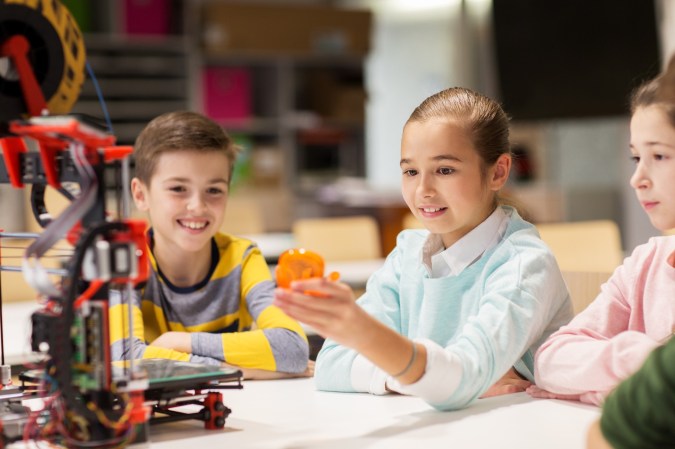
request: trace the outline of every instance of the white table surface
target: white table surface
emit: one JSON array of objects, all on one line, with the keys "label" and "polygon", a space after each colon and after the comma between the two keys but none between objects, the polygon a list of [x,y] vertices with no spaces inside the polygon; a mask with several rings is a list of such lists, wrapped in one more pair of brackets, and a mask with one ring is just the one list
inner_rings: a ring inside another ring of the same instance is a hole
[{"label": "white table surface", "polygon": [[[320,392],[315,389],[312,378],[274,381],[246,381],[243,390],[223,390],[224,404],[233,410],[226,422],[226,429],[207,431],[197,420],[151,426],[149,447],[172,449],[225,447],[229,448],[328,449],[389,449],[480,448],[501,449],[572,449],[583,448],[587,428],[599,415],[599,408],[568,401],[532,399],[524,393],[479,400],[467,409],[453,412],[437,412],[418,398],[395,395],[381,396]],[[33,302],[5,304],[5,356],[8,362],[21,358],[28,350],[30,315],[38,306]]]},{"label": "white table surface", "polygon": [[522,393],[481,400],[463,410],[451,412],[438,412],[418,398],[395,395],[379,396],[363,394],[317,392],[311,378],[274,381],[245,381],[243,390],[223,390],[224,402],[232,411],[226,422],[225,429],[208,431],[197,420],[151,426],[149,447],[166,449],[205,448],[366,449],[433,449],[437,448],[506,449],[582,449],[584,445],[587,428],[599,415],[599,408],[568,401],[533,399]]},{"label": "white table surface", "polygon": [[40,305],[35,301],[22,301],[18,302],[11,302],[3,304],[3,322],[5,358],[6,364],[11,365],[22,363],[32,359],[30,346],[31,330],[31,317],[32,313],[39,309]]}]

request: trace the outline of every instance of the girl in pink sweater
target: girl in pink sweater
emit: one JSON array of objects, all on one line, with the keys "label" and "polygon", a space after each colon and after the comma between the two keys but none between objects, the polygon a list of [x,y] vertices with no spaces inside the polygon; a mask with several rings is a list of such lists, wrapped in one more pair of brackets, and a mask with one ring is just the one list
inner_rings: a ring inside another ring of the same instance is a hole
[{"label": "girl in pink sweater", "polygon": [[[601,288],[601,292],[590,306],[548,338],[538,351],[535,360],[535,375],[536,387],[530,387],[527,392],[536,397],[574,399],[593,404],[600,404],[608,393],[620,382],[638,369],[651,351],[668,340],[675,330],[675,235],[651,238],[647,243],[637,247]],[[675,58],[672,58],[667,72],[640,87],[634,92],[631,103],[630,150],[635,167],[630,183],[652,224],[661,231],[675,228],[675,96],[666,92],[675,88]]]}]

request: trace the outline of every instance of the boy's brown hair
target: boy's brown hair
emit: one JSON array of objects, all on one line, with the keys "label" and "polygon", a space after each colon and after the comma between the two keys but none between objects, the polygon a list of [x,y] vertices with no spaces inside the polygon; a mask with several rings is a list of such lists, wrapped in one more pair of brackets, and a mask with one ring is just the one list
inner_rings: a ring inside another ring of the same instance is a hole
[{"label": "boy's brown hair", "polygon": [[220,152],[226,156],[229,163],[230,172],[227,179],[230,183],[234,165],[239,149],[221,126],[201,114],[189,111],[177,111],[163,114],[150,121],[137,137],[134,150],[135,168],[135,175],[140,181],[149,186],[160,156],[165,152],[184,151],[213,152]]}]

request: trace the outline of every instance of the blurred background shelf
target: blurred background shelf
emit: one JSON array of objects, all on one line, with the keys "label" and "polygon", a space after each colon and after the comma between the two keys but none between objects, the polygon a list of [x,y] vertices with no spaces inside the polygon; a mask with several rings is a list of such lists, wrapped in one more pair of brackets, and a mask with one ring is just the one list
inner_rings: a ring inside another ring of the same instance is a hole
[{"label": "blurred background shelf", "polygon": [[[187,55],[188,51],[185,40],[181,37],[154,38],[150,37],[141,38],[114,34],[86,34],[85,39],[88,61],[100,88],[119,144],[132,144],[140,131],[152,118],[167,111],[188,109],[189,105],[189,87]],[[94,79],[88,74],[79,99],[72,111],[103,118],[105,114],[96,90]]]}]

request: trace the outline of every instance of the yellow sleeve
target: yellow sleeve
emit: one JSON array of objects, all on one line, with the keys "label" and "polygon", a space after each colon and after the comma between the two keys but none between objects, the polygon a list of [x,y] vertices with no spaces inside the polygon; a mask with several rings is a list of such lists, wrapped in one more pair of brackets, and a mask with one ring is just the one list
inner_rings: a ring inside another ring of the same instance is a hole
[{"label": "yellow sleeve", "polygon": [[137,305],[137,301],[132,301],[133,336],[129,346],[129,327],[128,312],[129,304],[119,302],[119,292],[111,292],[111,305],[109,308],[109,320],[111,351],[113,360],[122,360],[146,358],[162,358],[183,361],[190,361],[190,354],[169,349],[151,346],[146,344],[143,315],[141,310]]},{"label": "yellow sleeve", "polygon": [[238,366],[248,368],[256,368],[268,370],[278,370],[277,359],[300,358],[298,364],[306,364],[308,356],[301,351],[297,352],[298,347],[307,346],[307,338],[300,324],[289,317],[276,306],[268,306],[259,316],[256,322],[258,328],[251,331],[232,333],[223,333],[221,338],[225,360],[229,363]]}]

